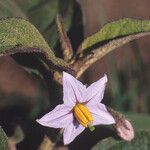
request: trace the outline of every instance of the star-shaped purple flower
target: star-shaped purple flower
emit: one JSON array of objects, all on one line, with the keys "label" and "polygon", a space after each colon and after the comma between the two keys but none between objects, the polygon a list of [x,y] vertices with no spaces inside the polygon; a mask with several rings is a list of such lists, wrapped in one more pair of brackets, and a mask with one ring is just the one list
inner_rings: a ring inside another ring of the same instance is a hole
[{"label": "star-shaped purple flower", "polygon": [[103,78],[102,78],[92,84],[88,87],[87,87],[75,78],[69,74],[65,72],[63,72],[63,99],[64,103],[55,107],[52,111],[43,116],[42,118],[36,121],[44,126],[56,128],[64,128],[63,136],[64,142],[65,146],[66,145],[72,142],[84,129],[88,127],[92,130],[93,126],[102,124],[103,125],[114,124],[115,122],[114,118],[112,116],[107,110],[104,104],[101,103],[102,100],[104,95],[105,86],[107,81],[107,77],[105,74]]}]

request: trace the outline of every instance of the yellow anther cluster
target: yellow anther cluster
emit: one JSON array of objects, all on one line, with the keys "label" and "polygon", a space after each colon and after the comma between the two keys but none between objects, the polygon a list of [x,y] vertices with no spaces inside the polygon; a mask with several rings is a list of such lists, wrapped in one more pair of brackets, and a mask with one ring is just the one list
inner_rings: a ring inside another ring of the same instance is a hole
[{"label": "yellow anther cluster", "polygon": [[87,107],[83,104],[81,103],[79,103],[75,105],[73,109],[74,116],[80,124],[84,126],[84,127],[88,127],[92,125],[93,121],[93,118],[91,113]]}]

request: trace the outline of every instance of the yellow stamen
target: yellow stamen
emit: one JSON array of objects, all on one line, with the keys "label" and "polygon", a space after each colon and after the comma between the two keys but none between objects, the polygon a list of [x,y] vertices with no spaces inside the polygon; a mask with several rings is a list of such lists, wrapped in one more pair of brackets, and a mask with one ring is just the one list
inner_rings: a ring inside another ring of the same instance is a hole
[{"label": "yellow stamen", "polygon": [[85,127],[87,127],[91,126],[93,122],[93,118],[91,113],[87,107],[83,104],[81,103],[79,103],[75,105],[73,109],[74,115],[78,122]]}]

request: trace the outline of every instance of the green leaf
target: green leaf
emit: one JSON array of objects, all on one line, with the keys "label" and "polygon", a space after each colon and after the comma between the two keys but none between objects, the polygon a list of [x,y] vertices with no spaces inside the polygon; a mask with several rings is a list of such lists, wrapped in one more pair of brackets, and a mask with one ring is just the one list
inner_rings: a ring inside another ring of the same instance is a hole
[{"label": "green leaf", "polygon": [[54,53],[53,52],[48,45],[44,39],[38,31],[32,24],[25,20],[21,19],[13,18],[8,19],[0,20],[0,56],[9,55],[17,53],[39,53],[40,55],[47,64],[51,67],[63,70],[70,70],[70,68],[68,64],[66,62],[59,58],[55,57]]},{"label": "green leaf", "polygon": [[82,53],[80,54],[84,53],[88,52],[88,51],[91,47],[95,45],[106,41],[111,40],[122,37],[132,35],[139,33],[147,32],[150,31],[150,21],[148,20],[142,20],[126,18],[127,19],[120,19],[122,20],[112,22],[107,24],[99,31],[95,34],[89,37],[83,41],[79,50]]},{"label": "green leaf", "polygon": [[0,150],[7,150],[8,148],[7,137],[5,133],[1,127],[0,128]]},{"label": "green leaf", "polygon": [[49,0],[51,1],[43,0],[45,1],[37,0],[28,0],[24,1],[20,0],[1,0],[0,3],[0,18],[16,17],[20,17],[28,20],[38,29],[47,40],[48,44],[53,48],[55,47],[58,39],[56,30],[55,25],[55,18],[58,13],[62,14],[65,21],[65,25],[67,32],[70,28],[72,23],[72,19],[74,11],[75,0],[68,0],[70,1],[62,0]]},{"label": "green leaf", "polygon": [[144,36],[149,35],[150,35],[150,32],[142,32],[144,33],[139,33],[123,37],[117,38],[108,42],[108,43],[103,45],[103,46],[96,48],[92,50],[91,50],[89,55],[83,56],[81,52],[80,56],[82,57],[79,57],[78,61],[74,63],[73,68],[75,68],[77,72],[76,77],[79,78],[85,71],[86,70],[94,63],[98,60],[99,60],[107,54],[113,50],[114,50],[119,47],[135,39],[137,39]]},{"label": "green leaf", "polygon": [[148,150],[150,146],[150,131],[148,130],[138,130],[140,131],[136,131],[135,138],[131,142],[127,142],[122,140],[118,140],[111,137],[108,138],[101,141],[95,145],[92,149],[93,150],[138,150],[136,149],[141,150]]}]

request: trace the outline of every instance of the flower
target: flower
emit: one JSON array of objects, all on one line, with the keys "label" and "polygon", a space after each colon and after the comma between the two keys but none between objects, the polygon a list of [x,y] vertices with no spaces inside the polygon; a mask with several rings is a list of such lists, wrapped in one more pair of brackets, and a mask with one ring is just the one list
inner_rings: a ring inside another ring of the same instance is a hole
[{"label": "flower", "polygon": [[65,72],[63,72],[63,101],[64,103],[55,107],[52,111],[43,116],[42,118],[37,120],[37,122],[44,126],[56,128],[64,128],[63,136],[64,144],[66,145],[72,142],[84,129],[88,127],[92,130],[95,128],[92,126],[103,124],[103,125],[114,124],[115,122],[114,118],[112,116],[107,110],[105,105],[100,102],[103,98],[105,87],[107,81],[107,77],[105,74],[103,78],[102,78],[92,84],[88,87],[87,87],[75,78],[69,74]]},{"label": "flower", "polygon": [[117,125],[116,127],[118,136],[124,140],[127,141],[131,141],[134,137],[134,130],[131,123],[126,119],[125,119],[123,123]]}]

